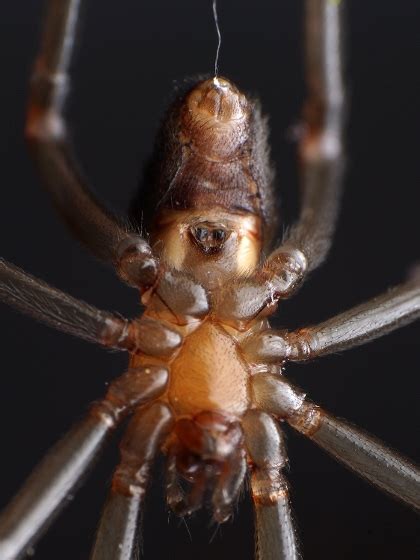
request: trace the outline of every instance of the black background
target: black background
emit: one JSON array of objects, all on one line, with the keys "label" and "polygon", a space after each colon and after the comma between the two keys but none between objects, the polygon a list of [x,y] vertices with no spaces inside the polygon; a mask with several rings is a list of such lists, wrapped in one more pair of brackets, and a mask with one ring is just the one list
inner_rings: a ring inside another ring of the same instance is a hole
[{"label": "black background", "polygon": [[[378,293],[401,280],[412,262],[419,259],[420,119],[419,54],[420,5],[417,0],[374,0],[349,3],[347,77],[351,109],[347,134],[349,164],[343,208],[331,257],[294,300],[281,306],[279,323],[291,326],[322,320]],[[175,81],[192,74],[212,71],[216,40],[209,1],[90,0],[74,70],[74,86],[69,112],[78,152],[92,184],[115,208],[124,209],[135,188],[143,162],[150,151],[157,124]],[[136,293],[120,284],[111,271],[94,262],[69,236],[53,213],[26,154],[22,137],[25,98],[30,65],[36,51],[42,14],[42,1],[15,0],[2,3],[0,19],[0,115],[1,253],[11,261],[56,286],[99,307],[134,315],[138,309]],[[48,448],[81,416],[89,403],[103,393],[106,383],[125,368],[124,356],[107,352],[48,329],[3,308],[0,390],[1,459],[0,505],[6,503]],[[289,442],[293,502],[305,559],[417,558],[420,552],[416,515],[360,480],[302,438],[290,433]],[[278,166],[278,190],[285,214],[291,216],[297,206],[293,147],[287,131],[296,122],[303,95],[301,28],[302,1],[220,1],[219,13],[223,35],[220,68],[246,90],[258,94],[271,119],[273,156]],[[409,456],[418,456],[419,422],[419,326],[413,325],[360,349],[287,370],[289,375],[325,408],[365,428]],[[184,524],[165,512],[158,479],[148,504],[145,528],[145,558],[231,558],[252,559],[253,533],[249,504],[242,502],[234,522],[221,527],[210,544],[214,531],[205,516],[188,522],[192,542]],[[86,559],[116,455],[115,442],[73,502],[36,548],[36,559]]]}]

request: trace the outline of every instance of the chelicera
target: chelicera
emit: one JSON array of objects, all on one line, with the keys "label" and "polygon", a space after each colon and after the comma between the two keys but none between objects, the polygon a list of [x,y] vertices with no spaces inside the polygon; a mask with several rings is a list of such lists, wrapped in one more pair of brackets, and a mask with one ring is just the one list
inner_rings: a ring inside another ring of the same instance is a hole
[{"label": "chelicera", "polygon": [[0,518],[0,557],[18,559],[39,535],[101,449],[109,433],[127,416],[131,417],[121,444],[121,463],[117,466],[92,553],[92,559],[132,558],[136,545],[136,526],[154,459],[160,451],[166,455],[167,505],[179,515],[190,514],[207,503],[216,522],[227,521],[247,475],[255,507],[258,559],[297,559],[298,551],[290,512],[288,487],[284,471],[287,460],[281,423],[286,422],[374,484],[412,506],[420,507],[419,470],[406,459],[392,452],[374,438],[319,408],[283,376],[287,361],[303,361],[364,343],[420,316],[420,283],[418,275],[382,296],[317,325],[290,332],[271,329],[268,321],[280,300],[293,295],[311,271],[320,266],[329,249],[336,219],[343,168],[342,137],[344,93],[341,78],[340,41],[340,5],[326,0],[307,1],[308,99],[304,109],[305,129],[300,145],[303,191],[301,215],[278,247],[273,247],[277,213],[265,122],[257,102],[247,97],[231,81],[217,76],[193,83],[170,107],[159,135],[155,155],[147,175],[155,212],[147,218],[150,241],[119,223],[88,191],[74,164],[67,137],[63,110],[67,92],[68,70],[79,6],[77,0],[50,1],[43,45],[34,70],[26,132],[30,147],[54,204],[73,233],[99,258],[112,264],[123,281],[139,289],[145,310],[141,317],[132,321],[96,309],[38,281],[3,260],[0,267],[2,300],[56,328],[97,343],[130,353],[129,369],[112,383],[105,397],[93,405],[87,417],[54,448]]}]

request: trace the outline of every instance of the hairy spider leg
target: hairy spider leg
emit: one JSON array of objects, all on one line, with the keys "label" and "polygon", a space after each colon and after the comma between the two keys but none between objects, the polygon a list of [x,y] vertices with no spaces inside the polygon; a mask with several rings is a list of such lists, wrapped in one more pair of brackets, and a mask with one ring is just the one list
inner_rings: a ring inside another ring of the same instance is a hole
[{"label": "hairy spider leg", "polygon": [[99,310],[88,304],[70,296],[25,272],[17,267],[0,258],[0,301],[9,305],[49,326],[91,342],[97,343],[107,347],[134,352],[142,352],[148,355],[159,356],[167,356],[180,346],[182,340],[178,332],[158,321],[147,317],[143,317],[130,321],[106,311]]},{"label": "hairy spider leg", "polygon": [[130,370],[112,383],[104,399],[92,406],[87,417],[69,432],[46,456],[38,466],[9,505],[2,511],[0,518],[0,559],[13,560],[24,556],[28,548],[40,535],[54,518],[68,502],[68,496],[77,486],[94,460],[98,457],[109,434],[123,418],[135,407],[150,400],[164,392],[169,375],[165,368],[153,366]]},{"label": "hairy spider leg", "polygon": [[301,161],[302,203],[298,222],[291,228],[279,250],[268,259],[273,262],[285,252],[298,250],[302,252],[307,262],[307,273],[318,267],[324,260],[329,250],[334,232],[342,190],[343,166],[343,154],[342,137],[343,133],[345,96],[342,75],[342,28],[343,2],[332,2],[328,0],[307,0],[305,4],[306,66],[306,82],[308,90],[308,96],[303,109],[304,130],[300,144],[299,153]]},{"label": "hairy spider leg", "polygon": [[102,260],[112,263],[121,277],[130,284],[144,288],[154,283],[157,271],[157,263],[147,242],[134,231],[117,219],[90,191],[76,161],[68,136],[64,110],[70,82],[69,67],[71,62],[81,4],[81,0],[48,0],[47,11],[41,49],[36,60],[32,78],[26,127],[26,138],[43,182],[57,211],[74,236]]},{"label": "hairy spider leg", "polygon": [[263,331],[248,341],[244,349],[245,353],[253,360],[269,363],[278,363],[288,361],[302,362],[317,357],[349,349],[366,343],[412,322],[420,317],[420,276],[404,283],[371,300],[342,313],[319,324],[302,328],[292,332],[271,330]]},{"label": "hairy spider leg", "polygon": [[137,536],[138,520],[148,481],[150,468],[155,457],[173,425],[173,416],[169,407],[163,403],[157,402],[144,409],[140,409],[132,418],[121,444],[121,462],[114,474],[111,491],[102,515],[96,539],[91,556],[91,560],[130,560],[138,544]]},{"label": "hairy spider leg", "polygon": [[345,421],[336,418],[305,398],[305,394],[282,378],[271,374],[257,374],[252,381],[254,398],[257,408],[270,413],[287,422],[299,432],[309,438],[343,464],[377,487],[416,509],[420,509],[420,469],[408,459],[391,450],[374,437]]},{"label": "hairy spider leg", "polygon": [[[264,309],[271,314],[278,299],[290,297],[299,287],[309,272],[318,267],[326,257],[332,241],[341,196],[343,171],[343,151],[342,140],[345,99],[342,76],[342,34],[343,2],[333,2],[329,0],[307,0],[305,11],[306,69],[307,100],[304,105],[303,114],[302,136],[299,149],[302,190],[302,201],[298,221],[290,228],[281,245],[270,254],[260,270],[250,279],[240,281],[224,292],[218,310],[224,321],[244,326]],[[224,309],[229,309],[229,316],[224,317]]]},{"label": "hairy spider leg", "polygon": [[300,557],[297,542],[289,501],[289,494],[287,481],[282,471],[287,465],[287,455],[283,433],[278,425],[270,414],[257,410],[251,410],[244,416],[243,423],[246,444],[251,462],[251,490],[254,504],[256,531],[256,560],[296,560]]},{"label": "hairy spider leg", "polygon": [[102,513],[93,548],[90,555],[91,560],[107,560],[111,558],[114,560],[130,560],[138,557],[137,553],[140,546],[139,537],[139,525],[141,514],[142,499],[139,495],[127,496],[113,492],[110,492]]}]

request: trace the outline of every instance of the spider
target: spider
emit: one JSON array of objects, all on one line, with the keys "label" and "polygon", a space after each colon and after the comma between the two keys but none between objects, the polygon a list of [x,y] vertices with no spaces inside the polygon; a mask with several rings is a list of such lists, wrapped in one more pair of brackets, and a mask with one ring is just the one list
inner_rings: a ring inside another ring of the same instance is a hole
[{"label": "spider", "polygon": [[[200,221],[199,227],[195,222],[193,228],[190,233],[194,238],[194,243],[196,243],[198,247],[202,246],[203,252],[207,258],[215,258],[214,249],[220,239],[224,242],[224,236],[226,236],[226,232],[223,233],[223,228],[218,228],[214,229],[209,228],[208,220],[207,219],[203,225]],[[260,540],[260,553],[264,559],[264,542],[261,543],[261,538]],[[17,278],[15,278],[12,287],[13,291],[18,285]],[[209,285],[209,292],[217,292],[214,287],[215,286]],[[226,89],[228,87],[224,81],[222,83]],[[6,267],[6,271],[12,271],[14,270]],[[158,238],[157,246],[159,247],[160,240]],[[201,278],[202,283],[205,283],[205,279]],[[336,8],[331,7],[327,9],[332,10]],[[187,282],[188,278],[187,278],[182,281]],[[201,421],[205,420],[201,416]],[[277,342],[281,341],[280,337]],[[29,306],[32,302],[28,302]],[[109,544],[107,540],[105,544]],[[203,243],[205,244],[203,248]]]}]

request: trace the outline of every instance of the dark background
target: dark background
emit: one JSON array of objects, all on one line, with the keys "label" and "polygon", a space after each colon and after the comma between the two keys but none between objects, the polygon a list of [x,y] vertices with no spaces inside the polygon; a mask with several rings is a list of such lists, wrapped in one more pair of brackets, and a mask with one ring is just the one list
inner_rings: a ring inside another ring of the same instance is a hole
[{"label": "dark background", "polygon": [[[367,2],[349,2],[347,74],[351,109],[347,134],[349,162],[344,201],[333,251],[324,267],[314,275],[298,296],[280,308],[280,323],[291,326],[322,320],[378,293],[402,279],[411,263],[419,259],[420,118],[419,55],[420,6],[418,0],[371,0]],[[211,72],[216,44],[210,1],[91,0],[88,5],[74,71],[74,86],[69,112],[78,152],[93,185],[115,208],[124,209],[135,189],[144,160],[150,152],[157,124],[176,80],[198,72]],[[53,213],[26,154],[22,137],[26,90],[31,62],[36,51],[42,14],[42,1],[15,0],[3,3],[0,19],[0,113],[1,255],[73,295],[101,307],[134,316],[138,309],[136,293],[120,284],[111,271],[98,264],[72,240]],[[5,504],[48,448],[84,413],[89,402],[104,393],[105,384],[125,368],[125,358],[55,332],[2,307],[2,339],[0,389],[1,462],[0,505]],[[290,433],[289,442],[293,502],[305,559],[419,558],[419,525],[415,514],[357,478],[302,438]],[[220,2],[219,13],[223,36],[220,72],[237,81],[239,86],[258,95],[271,119],[273,155],[278,167],[278,189],[286,215],[291,216],[297,206],[293,147],[287,130],[296,122],[303,96],[301,28],[302,2],[265,0]],[[357,350],[320,360],[307,366],[289,367],[288,374],[320,404],[372,432],[407,455],[418,458],[419,422],[419,327],[418,323]],[[145,528],[145,558],[252,559],[253,533],[249,504],[242,502],[234,522],[221,527],[210,544],[214,531],[205,516],[188,522],[191,538],[184,524],[165,512],[158,479],[148,504]],[[36,559],[86,559],[117,453],[115,442],[75,499],[36,548]]]}]

